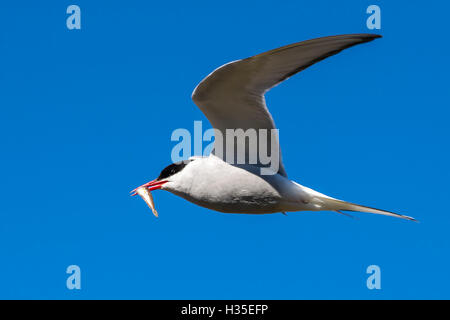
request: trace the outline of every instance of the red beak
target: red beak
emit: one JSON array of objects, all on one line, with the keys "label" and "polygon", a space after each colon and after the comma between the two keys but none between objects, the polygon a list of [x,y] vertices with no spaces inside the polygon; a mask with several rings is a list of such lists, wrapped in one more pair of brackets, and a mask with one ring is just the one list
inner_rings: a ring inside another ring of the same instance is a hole
[{"label": "red beak", "polygon": [[143,187],[147,188],[150,191],[161,189],[162,185],[169,181],[165,180],[159,180],[159,181],[156,179],[144,184],[137,188],[131,191],[131,196],[135,196],[137,194],[136,191],[138,188]]}]

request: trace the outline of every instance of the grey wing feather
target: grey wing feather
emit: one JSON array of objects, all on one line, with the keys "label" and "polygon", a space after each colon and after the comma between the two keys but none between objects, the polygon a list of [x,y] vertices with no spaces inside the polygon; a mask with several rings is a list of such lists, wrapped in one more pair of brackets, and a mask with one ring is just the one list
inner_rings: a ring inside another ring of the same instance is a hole
[{"label": "grey wing feather", "polygon": [[[235,61],[224,65],[215,70],[199,83],[192,95],[193,100],[209,120],[214,128],[220,130],[224,135],[226,129],[275,129],[276,127],[271,115],[267,108],[264,97],[265,92],[293,75],[326,58],[355,45],[371,41],[382,36],[371,34],[351,34],[326,37],[295,43],[241,60]],[[286,176],[286,172],[280,158],[279,174]],[[278,138],[276,142],[278,150],[280,150]]]}]

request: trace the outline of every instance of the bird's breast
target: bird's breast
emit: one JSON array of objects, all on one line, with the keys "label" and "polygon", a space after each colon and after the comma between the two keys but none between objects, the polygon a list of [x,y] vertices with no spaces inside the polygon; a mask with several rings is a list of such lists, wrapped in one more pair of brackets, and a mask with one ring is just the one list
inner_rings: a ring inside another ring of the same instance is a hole
[{"label": "bird's breast", "polygon": [[184,187],[173,190],[168,190],[198,205],[221,212],[230,213],[253,213],[258,214],[279,212],[284,210],[282,205],[285,200],[285,195],[283,195],[282,184],[283,180],[290,181],[287,179],[278,175],[265,177],[257,174],[255,170],[247,170],[240,167],[233,166],[223,162],[209,162],[205,161],[201,166],[193,167],[191,169],[190,183],[183,183]]}]

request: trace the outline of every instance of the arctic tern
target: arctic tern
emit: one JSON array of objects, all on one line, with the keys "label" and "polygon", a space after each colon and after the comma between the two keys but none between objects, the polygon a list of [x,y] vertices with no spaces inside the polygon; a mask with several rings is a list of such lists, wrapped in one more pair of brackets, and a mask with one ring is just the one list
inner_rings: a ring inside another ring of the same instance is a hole
[{"label": "arctic tern", "polygon": [[[225,158],[228,151],[217,152],[215,144],[213,153],[205,157],[192,157],[185,161],[171,164],[162,170],[158,178],[135,189],[131,193],[141,195],[157,216],[150,192],[157,189],[166,190],[200,206],[224,213],[258,214],[279,213],[302,211],[332,211],[347,215],[344,211],[371,213],[414,220],[414,218],[399,214],[336,199],[296,183],[288,178],[280,156],[277,171],[272,174],[262,174],[261,169],[264,165],[259,157],[255,163],[236,163]],[[371,34],[349,34],[318,38],[289,45],[248,58],[228,63],[218,68],[201,81],[192,93],[192,99],[208,119],[216,131],[224,134],[227,129],[240,129],[271,130],[276,128],[273,119],[266,106],[264,95],[268,90],[297,73],[320,61],[354,45],[369,42],[382,36]],[[244,153],[247,157],[254,152],[246,144]],[[272,143],[279,151],[279,142],[276,138]]]}]

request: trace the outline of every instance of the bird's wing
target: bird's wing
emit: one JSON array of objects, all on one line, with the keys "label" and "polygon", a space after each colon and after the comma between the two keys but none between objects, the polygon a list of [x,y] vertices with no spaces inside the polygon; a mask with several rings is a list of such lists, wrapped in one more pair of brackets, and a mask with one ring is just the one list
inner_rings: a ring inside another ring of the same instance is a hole
[{"label": "bird's wing", "polygon": [[[352,34],[319,38],[289,45],[248,58],[223,65],[214,71],[201,81],[192,94],[192,99],[210,121],[213,127],[223,134],[225,143],[226,129],[264,129],[268,129],[268,141],[270,137],[270,130],[276,128],[273,120],[266,106],[264,96],[265,92],[295,74],[316,63],[345,49],[358,44],[371,41],[381,36],[370,34]],[[285,170],[281,160],[278,137],[274,142],[279,155],[279,173],[286,176]],[[222,155],[224,159],[228,151],[224,148]],[[247,158],[250,152],[247,145],[245,150]],[[258,153],[258,163],[262,162]]]}]

